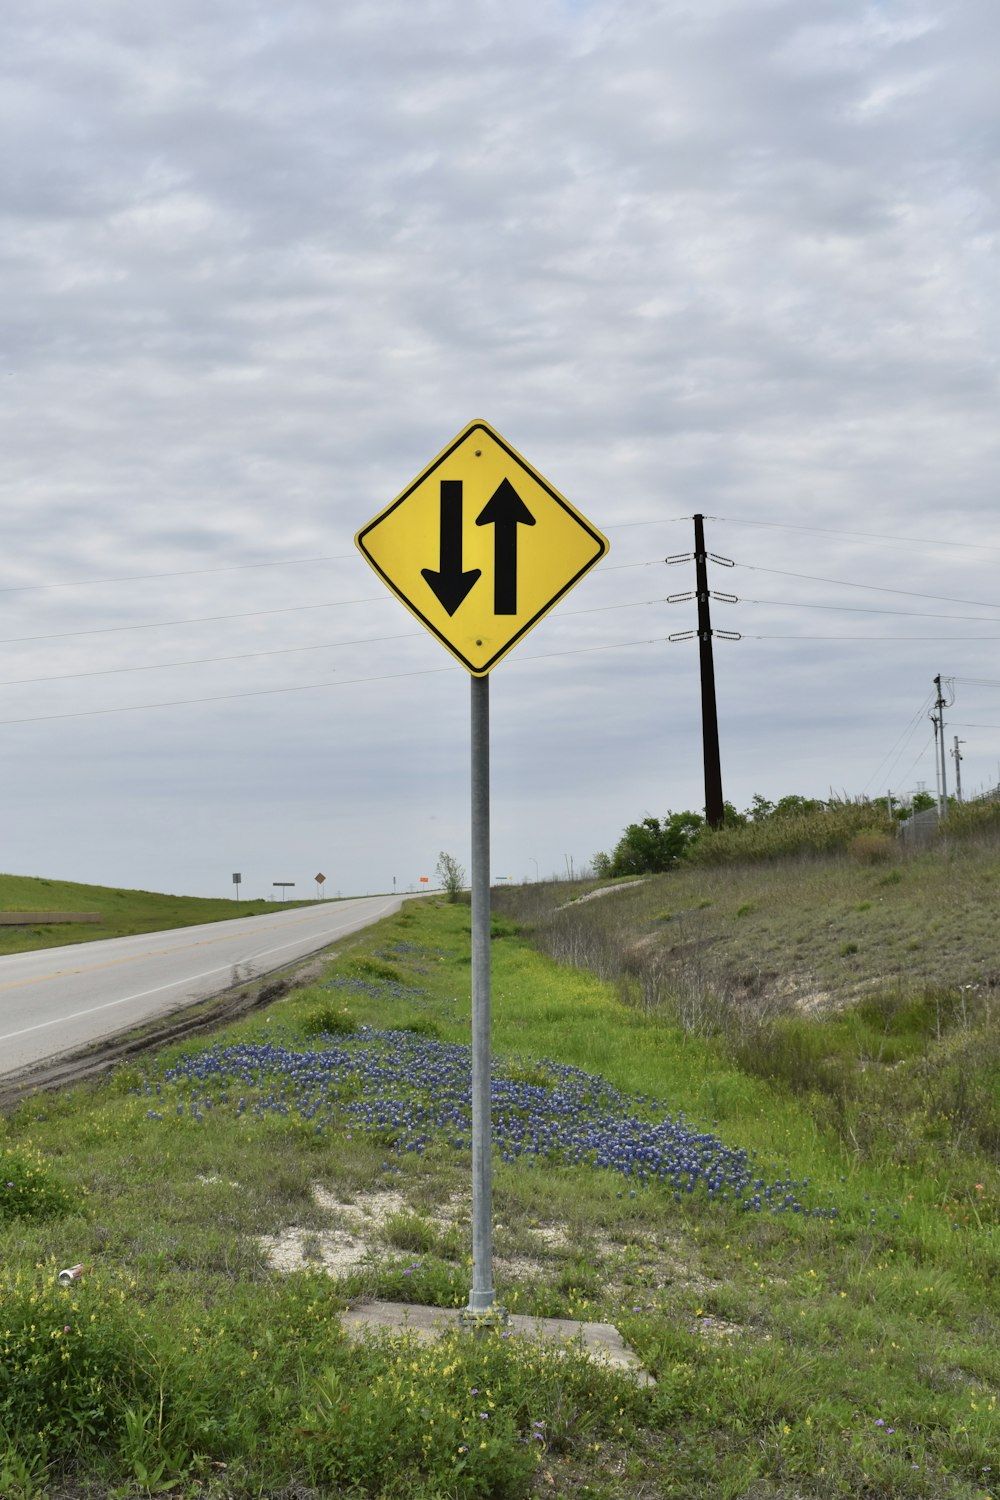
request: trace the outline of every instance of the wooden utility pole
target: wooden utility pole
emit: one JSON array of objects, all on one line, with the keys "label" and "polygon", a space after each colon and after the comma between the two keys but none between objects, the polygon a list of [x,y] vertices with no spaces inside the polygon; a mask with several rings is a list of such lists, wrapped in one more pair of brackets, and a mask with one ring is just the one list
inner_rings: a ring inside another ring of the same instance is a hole
[{"label": "wooden utility pole", "polygon": [[699,645],[701,688],[705,798],[705,816],[710,828],[722,828],[724,820],[724,810],[713,654],[706,552],[703,514],[693,516],[695,532],[696,593],[698,617],[697,633]]}]

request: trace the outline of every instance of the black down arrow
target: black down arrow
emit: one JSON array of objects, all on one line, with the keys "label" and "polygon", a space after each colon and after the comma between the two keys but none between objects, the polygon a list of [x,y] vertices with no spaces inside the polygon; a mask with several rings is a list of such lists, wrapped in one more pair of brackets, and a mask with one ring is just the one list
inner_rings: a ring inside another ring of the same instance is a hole
[{"label": "black down arrow", "polygon": [[440,484],[440,570],[422,569],[421,574],[449,616],[454,615],[480,577],[481,569],[462,571],[463,547],[463,482],[459,480],[442,480]]}]

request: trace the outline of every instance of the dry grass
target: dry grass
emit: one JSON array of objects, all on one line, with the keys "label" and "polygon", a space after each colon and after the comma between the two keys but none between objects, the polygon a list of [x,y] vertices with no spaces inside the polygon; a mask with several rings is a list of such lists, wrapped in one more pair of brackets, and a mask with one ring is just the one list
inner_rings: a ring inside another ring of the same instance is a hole
[{"label": "dry grass", "polygon": [[993,838],[977,842],[950,842],[913,855],[897,843],[890,861],[840,855],[742,866],[692,867],[618,886],[607,899],[553,908],[557,898],[540,885],[496,892],[496,909],[528,926],[537,945],[559,961],[584,967],[619,984],[625,998],[647,1010],[670,1009],[687,1029],[717,1029],[720,1008],[758,1015],[796,1008],[809,1013],[834,1009],[874,991],[904,987],[908,990],[968,987],[982,995],[1000,987],[1000,961],[996,941],[997,898],[1000,893],[1000,841]]}]

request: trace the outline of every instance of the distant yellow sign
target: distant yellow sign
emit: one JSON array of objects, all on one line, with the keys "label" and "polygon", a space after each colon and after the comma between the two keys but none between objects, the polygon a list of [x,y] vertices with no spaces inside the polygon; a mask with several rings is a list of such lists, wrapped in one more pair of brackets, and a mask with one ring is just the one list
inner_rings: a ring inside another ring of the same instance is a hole
[{"label": "distant yellow sign", "polygon": [[356,545],[389,588],[474,676],[484,676],[608,552],[609,542],[560,494],[484,421],[473,421],[447,446],[404,492],[357,534]]}]

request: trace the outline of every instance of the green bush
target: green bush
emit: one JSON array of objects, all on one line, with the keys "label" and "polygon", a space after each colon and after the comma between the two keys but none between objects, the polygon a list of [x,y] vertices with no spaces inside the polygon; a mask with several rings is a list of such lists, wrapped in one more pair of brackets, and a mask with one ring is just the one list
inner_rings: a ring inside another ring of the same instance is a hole
[{"label": "green bush", "polygon": [[[788,811],[780,816],[776,813],[745,825],[714,830],[704,829],[686,855],[695,865],[716,866],[733,863],[774,861],[791,856],[821,856],[850,850],[853,843],[862,838],[867,842],[860,847],[876,847],[872,840],[885,840],[885,858],[893,845],[895,826],[882,804],[859,800],[832,802],[817,811],[814,805],[801,811]],[[879,842],[880,858],[883,845]]]},{"label": "green bush", "polygon": [[307,1015],[301,1024],[300,1030],[304,1036],[352,1034],[357,1028],[357,1022],[345,1007],[337,1007],[330,1002],[326,1002]]},{"label": "green bush", "polygon": [[688,811],[668,812],[663,820],[647,815],[641,822],[628,825],[611,855],[597,854],[593,862],[596,875],[601,879],[663,872],[672,868],[690,852],[705,825],[700,814]]}]

